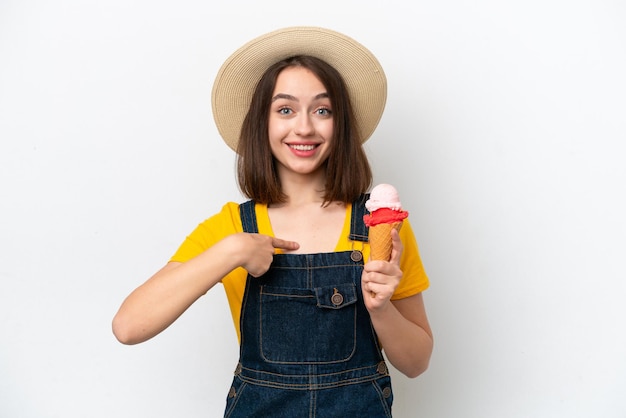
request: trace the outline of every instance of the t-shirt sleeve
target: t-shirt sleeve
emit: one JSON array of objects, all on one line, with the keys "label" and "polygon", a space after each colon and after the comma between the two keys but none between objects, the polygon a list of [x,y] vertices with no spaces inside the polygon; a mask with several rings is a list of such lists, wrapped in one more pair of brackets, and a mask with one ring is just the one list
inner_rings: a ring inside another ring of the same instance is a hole
[{"label": "t-shirt sleeve", "polygon": [[230,202],[223,206],[220,212],[212,216],[201,223],[188,235],[171,258],[170,261],[179,262],[185,262],[191,260],[222,239],[230,235],[238,232],[242,232],[242,226],[239,216],[237,203]]},{"label": "t-shirt sleeve", "polygon": [[400,266],[403,273],[403,277],[391,300],[397,300],[412,296],[425,290],[430,286],[429,279],[424,268],[419,252],[419,248],[409,221],[405,220],[400,231],[400,235],[404,248],[400,262]]}]

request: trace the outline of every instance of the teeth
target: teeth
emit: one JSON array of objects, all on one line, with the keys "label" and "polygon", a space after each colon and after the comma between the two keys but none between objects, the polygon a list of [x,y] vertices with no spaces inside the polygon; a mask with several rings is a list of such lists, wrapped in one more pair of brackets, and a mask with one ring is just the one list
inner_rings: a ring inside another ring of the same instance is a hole
[{"label": "teeth", "polygon": [[296,150],[303,151],[309,151],[314,149],[315,147],[315,145],[290,145],[290,147]]}]

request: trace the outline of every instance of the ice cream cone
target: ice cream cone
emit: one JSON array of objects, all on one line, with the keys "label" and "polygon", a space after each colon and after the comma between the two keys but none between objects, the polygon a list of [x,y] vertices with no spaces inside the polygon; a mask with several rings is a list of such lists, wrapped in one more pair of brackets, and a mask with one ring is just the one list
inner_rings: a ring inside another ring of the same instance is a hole
[{"label": "ice cream cone", "polygon": [[399,231],[403,222],[398,222],[377,224],[369,227],[370,258],[372,260],[382,260],[389,261],[393,247],[392,245],[391,230],[395,229]]}]

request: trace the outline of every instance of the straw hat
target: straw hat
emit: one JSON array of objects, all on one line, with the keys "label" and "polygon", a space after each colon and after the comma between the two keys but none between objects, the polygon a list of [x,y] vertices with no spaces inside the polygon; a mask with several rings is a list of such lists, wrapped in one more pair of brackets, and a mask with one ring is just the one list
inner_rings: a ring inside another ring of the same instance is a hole
[{"label": "straw hat", "polygon": [[236,151],[242,124],[249,107],[254,90],[263,73],[276,62],[295,55],[308,55],[320,58],[335,68],[341,74],[348,90],[363,143],[371,136],[381,118],[386,101],[387,86],[384,71],[375,56],[361,44],[345,35],[325,28],[303,26],[283,28],[258,37],[247,43],[232,54],[224,63],[217,74],[212,91],[212,105],[213,115],[219,132],[226,144]]}]

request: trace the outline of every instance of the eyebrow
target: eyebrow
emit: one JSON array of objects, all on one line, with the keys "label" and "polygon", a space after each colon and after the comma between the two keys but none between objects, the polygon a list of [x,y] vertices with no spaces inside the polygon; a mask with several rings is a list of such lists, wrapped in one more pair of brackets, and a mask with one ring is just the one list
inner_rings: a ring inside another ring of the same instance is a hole
[{"label": "eyebrow", "polygon": [[[272,98],[272,102],[274,102],[279,99],[284,99],[297,102],[299,101],[296,97],[288,94],[282,93],[278,93]],[[317,95],[313,98],[313,100],[317,100],[323,98],[327,98],[329,97],[328,93],[324,92]]]}]

